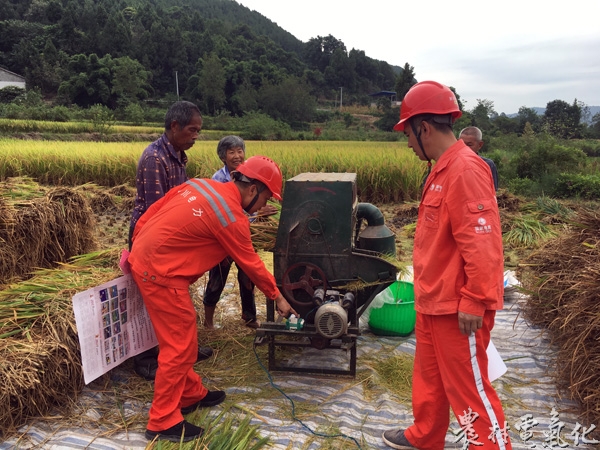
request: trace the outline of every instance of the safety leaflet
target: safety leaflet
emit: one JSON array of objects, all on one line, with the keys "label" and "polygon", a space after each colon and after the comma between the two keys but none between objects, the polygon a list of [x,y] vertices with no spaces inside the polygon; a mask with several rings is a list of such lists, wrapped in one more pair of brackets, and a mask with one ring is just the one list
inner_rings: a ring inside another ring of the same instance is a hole
[{"label": "safety leaflet", "polygon": [[156,346],[157,340],[151,322],[139,291],[131,275],[127,274],[111,281],[72,296],[73,306],[80,344],[85,385],[89,383],[120,364],[129,358]]}]

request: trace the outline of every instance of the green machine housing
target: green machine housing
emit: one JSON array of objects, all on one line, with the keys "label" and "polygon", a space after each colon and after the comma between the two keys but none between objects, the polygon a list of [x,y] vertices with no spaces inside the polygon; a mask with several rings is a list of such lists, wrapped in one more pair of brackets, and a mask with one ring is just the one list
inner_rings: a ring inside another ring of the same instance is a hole
[{"label": "green machine housing", "polygon": [[[355,340],[358,335],[358,317],[376,295],[395,281],[398,269],[390,261],[396,256],[395,236],[385,224],[383,216],[378,208],[371,204],[357,202],[356,173],[302,173],[286,181],[276,242],[273,251],[274,275],[278,286],[282,293],[304,321],[304,337],[310,339],[312,348],[328,348],[337,340],[345,341],[355,354]],[[287,332],[268,322],[256,335],[269,335],[273,346],[277,343],[273,335]],[[274,321],[274,308],[271,302],[267,302],[267,321]],[[270,368],[274,370],[285,370],[272,363],[270,350]],[[355,361],[351,361],[350,373],[354,375]],[[322,373],[337,373],[336,371],[318,370]],[[306,368],[299,371],[314,371]]]}]

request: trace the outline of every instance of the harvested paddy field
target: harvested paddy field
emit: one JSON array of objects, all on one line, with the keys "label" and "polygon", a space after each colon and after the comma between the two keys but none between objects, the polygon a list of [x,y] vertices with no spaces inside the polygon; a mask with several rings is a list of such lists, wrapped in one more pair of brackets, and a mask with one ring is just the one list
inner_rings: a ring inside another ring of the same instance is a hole
[{"label": "harvested paddy field", "polygon": [[[380,433],[388,429],[411,424],[410,373],[415,343],[413,334],[406,337],[389,337],[374,335],[365,326],[357,343],[357,373],[355,378],[291,373],[267,373],[267,348],[253,346],[255,332],[243,326],[240,317],[239,295],[234,266],[216,313],[217,330],[202,329],[202,296],[207,280],[204,276],[193,287],[193,295],[199,314],[199,342],[215,349],[214,357],[195,365],[209,389],[224,389],[229,396],[223,405],[190,414],[187,419],[201,425],[217,440],[222,435],[232,434],[234,429],[243,430],[261,448],[282,449],[384,449]],[[529,299],[513,288],[507,290],[505,309],[498,313],[492,338],[508,369],[494,384],[504,404],[509,432],[515,449],[549,446],[558,422],[563,423],[558,435],[569,448],[584,445],[581,437],[585,427],[589,432],[595,418],[582,417],[578,404],[559,394],[553,363],[558,351],[557,344],[541,325],[532,325],[523,317]],[[81,389],[71,389],[45,414],[27,418],[14,429],[5,429],[0,448],[49,448],[129,449],[146,448],[149,444],[143,436],[152,395],[152,383],[135,376],[130,360]],[[101,261],[106,270],[104,278],[120,275],[116,265],[119,248],[125,248],[132,194],[125,187],[117,193],[88,186],[89,203],[95,219],[94,237],[100,249],[116,249]],[[399,259],[410,262],[411,244],[411,226],[416,215],[416,204],[380,205],[389,227],[395,232]],[[335,362],[339,356],[327,350],[306,349],[292,352],[288,356],[296,361],[322,360]],[[498,198],[502,207],[503,220],[518,209],[511,198]],[[516,262],[524,257],[524,249],[507,254],[506,268],[516,268]],[[448,431],[445,448],[463,448],[459,437]],[[256,298],[260,318],[266,318],[264,297],[259,293]],[[536,423],[527,440],[526,425],[532,418]],[[195,447],[185,443],[181,448],[214,448],[205,442]],[[458,434],[460,428],[456,419],[452,417],[451,428]],[[261,254],[267,265],[271,264],[271,253]],[[159,448],[180,448],[179,444],[163,444]],[[585,437],[600,439],[596,430]],[[256,436],[269,439],[263,446]],[[73,386],[80,387],[78,379]]]}]

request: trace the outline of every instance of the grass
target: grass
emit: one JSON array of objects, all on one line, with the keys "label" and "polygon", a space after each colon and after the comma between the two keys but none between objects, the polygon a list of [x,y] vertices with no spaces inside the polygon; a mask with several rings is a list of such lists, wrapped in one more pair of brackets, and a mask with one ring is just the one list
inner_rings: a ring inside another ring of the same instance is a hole
[{"label": "grass", "polygon": [[232,411],[233,406],[224,409],[217,415],[211,415],[208,410],[197,411],[188,416],[188,420],[204,428],[205,432],[201,439],[188,443],[166,443],[158,441],[149,443],[149,448],[166,450],[177,449],[185,450],[190,449],[229,450],[257,450],[266,446],[270,439],[260,436],[258,425],[250,425],[251,415],[241,416],[238,411]]},{"label": "grass", "polygon": [[531,216],[514,217],[510,230],[503,235],[503,239],[506,246],[513,249],[523,247],[528,248],[532,248],[536,247],[549,238],[556,236],[556,232],[551,229],[545,224],[536,218]]}]

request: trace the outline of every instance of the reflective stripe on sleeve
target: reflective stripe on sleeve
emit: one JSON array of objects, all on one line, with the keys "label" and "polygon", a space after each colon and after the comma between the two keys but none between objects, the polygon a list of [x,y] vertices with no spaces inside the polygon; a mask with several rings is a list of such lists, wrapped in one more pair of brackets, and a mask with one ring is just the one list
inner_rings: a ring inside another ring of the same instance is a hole
[{"label": "reflective stripe on sleeve", "polygon": [[[229,224],[227,220],[223,215],[216,203],[214,198],[200,186],[189,179],[186,183],[194,188],[204,196],[204,197],[209,203],[223,227],[227,227]],[[231,223],[237,222],[228,205],[220,194],[215,191],[205,180],[199,179],[194,179],[198,182],[202,184],[205,188],[211,192],[218,201],[224,210]]]}]

